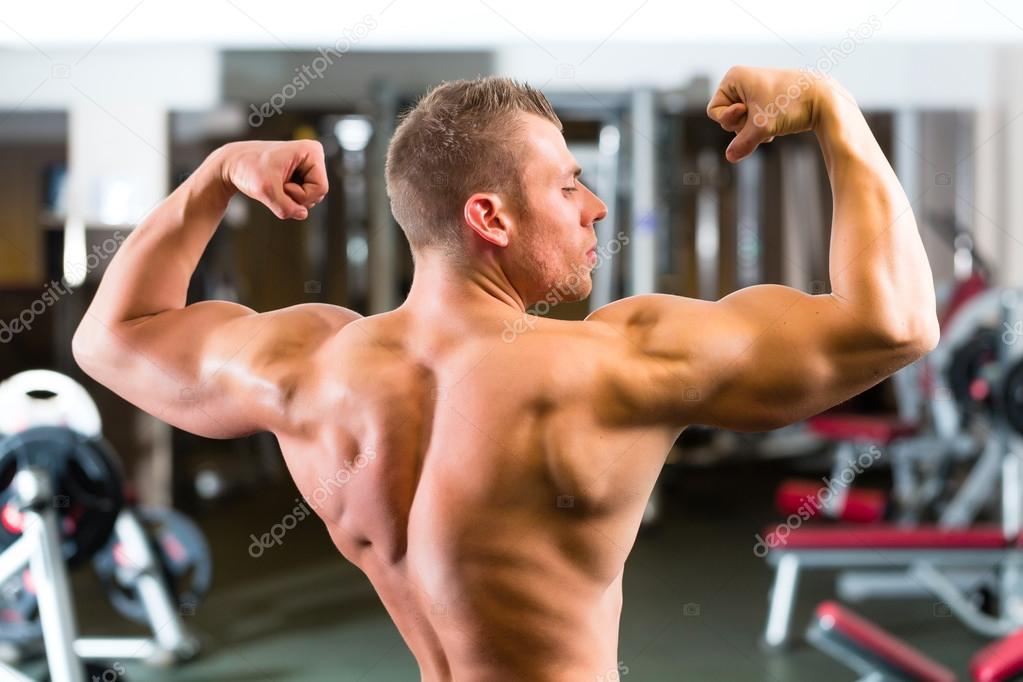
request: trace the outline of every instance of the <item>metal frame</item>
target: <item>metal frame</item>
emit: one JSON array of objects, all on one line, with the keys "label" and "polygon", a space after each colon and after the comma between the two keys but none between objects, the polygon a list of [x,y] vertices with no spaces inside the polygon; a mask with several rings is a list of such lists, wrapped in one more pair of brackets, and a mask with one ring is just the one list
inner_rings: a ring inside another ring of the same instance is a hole
[{"label": "metal frame", "polygon": [[791,618],[795,603],[800,571],[805,568],[826,569],[839,569],[848,567],[889,569],[903,567],[905,572],[920,565],[928,565],[932,567],[991,569],[1001,567],[1012,557],[1020,557],[1019,551],[1011,548],[1001,549],[895,549],[865,547],[861,549],[776,549],[767,554],[767,561],[776,567],[775,578],[770,592],[768,617],[763,642],[772,649],[789,644]]},{"label": "metal frame", "polygon": [[[40,468],[18,471],[12,483],[24,521],[22,536],[0,556],[0,582],[4,582],[28,567],[36,590],[39,614],[44,635],[46,658],[52,682],[85,682],[84,670],[73,647],[76,629],[74,612],[70,597],[66,568],[60,545],[55,511],[49,502],[53,499],[48,477]],[[6,664],[0,663],[0,671],[15,682],[32,682],[32,680]]]},{"label": "metal frame", "polygon": [[[767,557],[768,562],[776,565],[776,574],[771,595],[764,641],[768,647],[783,646],[787,641],[800,568],[905,568],[901,571],[887,571],[875,573],[851,572],[839,576],[839,586],[847,594],[853,594],[861,599],[871,596],[909,596],[930,593],[943,600],[952,612],[969,628],[988,636],[1003,636],[1023,624],[1023,552],[1013,546],[1023,530],[1023,437],[1012,430],[1001,412],[993,416],[990,438],[966,481],[941,516],[939,526],[960,527],[967,525],[1000,482],[1002,531],[1007,544],[1005,550],[947,549],[923,550],[917,549],[864,548],[772,550]],[[966,339],[974,325],[994,314],[1001,328],[1012,329],[1021,318],[1019,292],[1013,289],[987,291],[953,320],[953,336]],[[999,587],[1000,616],[996,618],[981,613],[965,596],[962,584],[969,574],[958,573],[955,577],[942,573],[938,568],[1000,568],[1001,583]],[[1003,368],[1020,357],[1020,351],[1003,342],[999,349],[999,361]],[[939,361],[937,377],[944,377],[944,364]],[[946,344],[943,349],[947,356],[953,344]]]},{"label": "metal frame", "polygon": [[[163,582],[158,562],[146,538],[145,530],[132,509],[123,509],[116,522],[114,531],[135,571],[139,595],[145,607],[155,639],[139,638],[79,638],[67,570],[61,548],[56,513],[51,503],[53,496],[48,475],[44,470],[31,468],[16,473],[12,485],[24,523],[21,537],[0,555],[0,584],[29,567],[35,588],[47,662],[52,682],[86,682],[82,660],[126,659],[161,664],[189,658],[198,652],[198,641],[187,632],[177,607]],[[0,674],[13,682],[33,681],[6,663],[0,662]]]},{"label": "metal frame", "polygon": [[904,682],[903,678],[886,675],[884,671],[878,669],[875,661],[863,655],[851,647],[844,646],[829,636],[828,630],[819,623],[815,622],[807,629],[806,637],[813,645],[845,665],[861,676],[856,682]]},{"label": "metal frame", "polygon": [[[137,592],[147,614],[149,627],[155,640],[114,638],[81,639],[76,642],[76,651],[81,646],[83,651],[103,653],[95,655],[79,654],[86,658],[107,657],[141,659],[160,664],[191,658],[198,653],[199,645],[195,637],[190,634],[184,624],[180,610],[165,585],[158,559],[155,555],[147,538],[146,532],[134,510],[129,508],[122,511],[115,524],[114,532],[131,564]],[[136,655],[122,653],[122,645],[126,650],[130,646]],[[138,648],[145,650],[139,653]]]}]

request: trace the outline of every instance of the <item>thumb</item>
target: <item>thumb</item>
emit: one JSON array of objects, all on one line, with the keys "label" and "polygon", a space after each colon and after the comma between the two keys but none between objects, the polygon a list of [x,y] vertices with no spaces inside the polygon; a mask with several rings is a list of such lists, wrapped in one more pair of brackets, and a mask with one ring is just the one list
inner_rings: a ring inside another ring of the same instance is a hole
[{"label": "thumb", "polygon": [[744,103],[739,102],[726,107],[722,106],[710,113],[710,117],[714,120],[718,122],[721,128],[729,132],[734,132],[742,127],[747,118],[747,109]]},{"label": "thumb", "polygon": [[289,182],[284,185],[284,193],[295,202],[303,206],[309,207],[317,202],[313,199],[300,183]]},{"label": "thumb", "polygon": [[726,159],[733,164],[737,163],[751,154],[763,142],[769,137],[765,128],[755,125],[753,117],[747,117],[745,124],[728,146],[725,153]]},{"label": "thumb", "polygon": [[279,219],[284,220],[289,218],[302,220],[308,217],[308,210],[289,196],[282,186],[274,184],[269,189],[265,198],[264,203],[274,214]]}]

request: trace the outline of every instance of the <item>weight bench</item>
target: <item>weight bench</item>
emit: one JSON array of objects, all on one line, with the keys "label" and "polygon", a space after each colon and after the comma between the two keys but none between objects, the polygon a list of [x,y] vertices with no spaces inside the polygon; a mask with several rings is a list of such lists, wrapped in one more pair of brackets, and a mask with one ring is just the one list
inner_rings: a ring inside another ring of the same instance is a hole
[{"label": "weight bench", "polygon": [[814,618],[806,634],[806,639],[819,649],[847,665],[861,675],[860,682],[918,681],[923,682],[955,682],[957,678],[954,672],[931,659],[921,652],[898,639],[886,631],[833,602],[824,602],[817,607]]},{"label": "weight bench", "polygon": [[885,491],[873,489],[846,489],[828,504],[815,500],[822,487],[821,482],[799,479],[788,479],[780,484],[775,495],[775,508],[784,516],[803,513],[815,518],[822,516],[835,519],[845,523],[859,523],[866,524],[882,522],[887,514],[889,505],[889,496]]},{"label": "weight bench", "polygon": [[769,607],[764,643],[771,648],[788,644],[791,616],[795,603],[799,574],[805,568],[836,570],[850,568],[885,569],[897,568],[908,574],[914,567],[922,564],[931,567],[981,569],[989,570],[998,566],[1018,552],[1016,539],[1006,539],[1000,526],[983,526],[966,529],[954,529],[932,526],[910,528],[886,525],[806,526],[793,529],[783,538],[777,526],[764,531],[764,543],[769,548],[765,558],[776,571],[769,599]]},{"label": "weight bench", "polygon": [[822,488],[821,481],[809,481],[791,478],[780,485],[775,498],[776,507],[784,515],[804,513],[814,517],[825,516],[846,522],[869,523],[880,522],[888,511],[889,504],[888,493],[880,490],[858,490],[850,487],[854,479],[843,481],[848,472],[858,473],[857,457],[864,447],[892,448],[918,435],[920,431],[920,424],[894,416],[834,412],[818,415],[807,420],[806,425],[809,431],[824,440],[836,444],[830,486],[831,498],[825,502],[815,499]]},{"label": "weight bench", "polygon": [[[942,472],[955,461],[977,460],[970,473],[971,483],[952,498],[940,519],[941,525],[963,527],[970,525],[998,479],[1001,455],[997,447],[984,449],[969,433],[945,434],[897,416],[842,413],[826,413],[807,420],[806,425],[809,432],[836,445],[830,479],[831,499],[817,499],[824,487],[821,480],[789,479],[780,484],[775,496],[775,507],[783,515],[799,514],[804,517],[824,517],[847,523],[877,523],[887,519],[904,523],[915,523],[942,497],[946,486]],[[871,464],[871,469],[880,464],[891,469],[892,490],[854,488],[855,478],[850,481],[849,472],[859,475],[857,453],[870,446],[884,449],[886,459]]]},{"label": "weight bench", "polygon": [[1019,680],[1023,675],[1023,630],[1019,630],[1008,637],[993,643],[973,656],[970,662],[970,672],[975,682],[1008,682],[1012,680]]},{"label": "weight bench", "polygon": [[[819,649],[847,665],[861,675],[860,682],[910,681],[915,682],[953,682],[958,678],[954,672],[886,631],[834,602],[824,602],[817,607],[814,618],[806,634],[807,640]],[[975,682],[1007,682],[1020,679],[1023,674],[1023,629],[990,645],[974,655],[970,662],[970,677]]]}]

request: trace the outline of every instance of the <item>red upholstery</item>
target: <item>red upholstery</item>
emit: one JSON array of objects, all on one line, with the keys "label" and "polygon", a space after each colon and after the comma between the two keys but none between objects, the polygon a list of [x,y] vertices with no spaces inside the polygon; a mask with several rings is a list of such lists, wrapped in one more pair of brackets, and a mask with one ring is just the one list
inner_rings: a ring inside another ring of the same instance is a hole
[{"label": "red upholstery", "polygon": [[806,422],[811,431],[830,440],[841,441],[867,442],[881,445],[885,445],[897,439],[915,434],[919,428],[917,424],[902,420],[895,416],[875,415],[863,415],[843,413],[824,413],[811,418]]},{"label": "red upholstery", "polygon": [[827,516],[844,522],[861,523],[874,523],[882,520],[887,506],[887,495],[884,491],[858,488],[849,490],[845,497],[842,509],[825,509],[820,499],[822,484],[817,482],[794,479],[785,481],[780,485],[776,493],[775,502],[778,511],[784,515],[795,514],[808,514],[812,517]]},{"label": "red upholstery", "polygon": [[973,656],[970,663],[971,675],[976,682],[1004,682],[1012,679],[1023,672],[1023,628],[1010,635],[984,648]]},{"label": "red upholstery", "polygon": [[960,282],[953,291],[951,297],[939,319],[939,328],[944,330],[951,319],[969,300],[987,289],[987,283],[981,275],[975,272],[967,279]]},{"label": "red upholstery", "polygon": [[839,634],[873,656],[896,669],[910,679],[926,682],[955,682],[956,676],[953,672],[887,632],[834,602],[823,602],[816,608],[816,617],[822,629]]},{"label": "red upholstery", "polygon": [[765,544],[770,548],[783,549],[993,549],[1010,547],[1015,543],[1005,539],[1001,527],[993,525],[978,526],[962,529],[950,529],[932,526],[905,527],[875,524],[866,526],[856,525],[806,526],[791,529],[787,536],[778,532],[780,526],[768,527],[764,533]]},{"label": "red upholstery", "polygon": [[[979,273],[973,273],[969,279],[959,282],[944,310],[939,316],[939,328],[944,332],[953,316],[971,299],[987,289],[987,282]],[[934,369],[932,363],[924,363],[920,375],[920,386],[926,396],[933,396],[935,391],[935,380],[933,374]]]}]

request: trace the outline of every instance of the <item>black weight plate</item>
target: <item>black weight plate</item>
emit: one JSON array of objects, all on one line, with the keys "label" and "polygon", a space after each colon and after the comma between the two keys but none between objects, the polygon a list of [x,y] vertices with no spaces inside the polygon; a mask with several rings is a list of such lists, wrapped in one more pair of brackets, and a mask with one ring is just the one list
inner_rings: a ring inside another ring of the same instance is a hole
[{"label": "black weight plate", "polygon": [[[140,521],[145,528],[151,545],[160,563],[165,584],[175,600],[182,614],[191,615],[208,592],[212,582],[212,558],[205,537],[200,529],[189,517],[171,508],[148,508],[136,510]],[[132,564],[115,536],[93,559],[93,565],[112,604],[119,613],[135,622],[148,623],[143,605],[136,591],[133,578],[138,569]]]},{"label": "black weight plate", "polygon": [[1002,383],[1002,406],[1008,424],[1019,433],[1023,435],[1023,358],[1009,368]]},{"label": "black weight plate", "polygon": [[1000,343],[998,331],[992,328],[983,327],[977,330],[972,337],[953,351],[947,370],[948,385],[958,405],[966,411],[971,412],[990,407],[990,400],[985,400],[978,403],[971,394],[971,387],[975,379],[980,378],[983,367],[991,363],[997,362]]},{"label": "black weight plate", "polygon": [[118,514],[123,504],[122,481],[116,457],[108,445],[100,438],[90,438],[64,427],[41,426],[8,436],[0,442],[0,551],[11,545],[20,535],[20,518],[11,484],[18,470],[35,467],[48,472],[53,492],[52,504],[56,511],[64,557],[72,567],[87,560],[107,542]]}]

